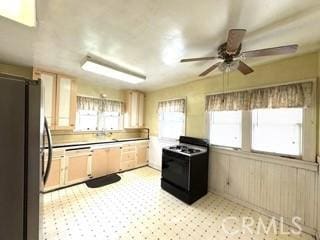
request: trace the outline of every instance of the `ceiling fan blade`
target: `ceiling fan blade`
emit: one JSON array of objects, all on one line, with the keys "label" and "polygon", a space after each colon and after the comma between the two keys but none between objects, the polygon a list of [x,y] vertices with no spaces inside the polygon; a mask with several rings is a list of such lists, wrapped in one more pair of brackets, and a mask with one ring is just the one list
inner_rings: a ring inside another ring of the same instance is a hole
[{"label": "ceiling fan blade", "polygon": [[211,72],[221,64],[221,62],[217,62],[219,63],[216,63],[210,67],[198,76],[201,76],[199,77],[205,76]]},{"label": "ceiling fan blade", "polygon": [[246,64],[244,62],[240,61],[239,60],[238,70],[242,73],[246,75],[253,72],[254,70]]},{"label": "ceiling fan blade", "polygon": [[298,45],[296,44],[292,44],[294,45],[289,45],[277,47],[263,49],[248,51],[242,53],[242,56],[246,57],[244,58],[255,57],[269,56],[276,55],[287,54],[296,52],[298,48]]},{"label": "ceiling fan blade", "polygon": [[246,32],[246,29],[233,29],[229,30],[227,42],[226,52],[229,54],[235,54],[237,51],[243,39]]},{"label": "ceiling fan blade", "polygon": [[186,62],[198,61],[211,60],[219,58],[217,57],[203,57],[199,58],[194,58],[184,59],[180,60],[181,63]]}]

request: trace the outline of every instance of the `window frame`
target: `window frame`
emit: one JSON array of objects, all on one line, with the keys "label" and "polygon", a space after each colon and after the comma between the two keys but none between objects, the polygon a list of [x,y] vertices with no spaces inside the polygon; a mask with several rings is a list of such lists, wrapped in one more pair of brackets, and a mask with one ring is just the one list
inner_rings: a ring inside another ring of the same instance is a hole
[{"label": "window frame", "polygon": [[[240,150],[242,149],[243,145],[243,119],[244,121],[243,116],[243,111],[239,111],[241,112],[241,125],[240,123],[241,131],[241,142],[240,147],[236,147],[221,145],[212,144],[210,143],[211,147],[212,146],[225,149]],[[212,112],[210,112],[208,113],[209,123],[209,127],[210,127],[211,127],[211,125],[212,115],[211,117]],[[209,137],[208,136],[209,142],[210,142],[211,134],[211,130],[210,128],[208,129],[208,133]]]},{"label": "window frame", "polygon": [[[160,102],[164,101],[179,100],[183,99],[185,101],[184,108],[184,114],[183,112],[184,120],[183,133],[181,134],[185,135],[186,134],[187,120],[187,99],[186,97],[182,98],[169,99],[158,101]],[[162,137],[160,133],[161,126],[160,119],[160,114],[161,113],[157,112],[158,130],[158,137],[160,140],[167,141],[173,141],[180,140],[175,138]]]},{"label": "window frame", "polygon": [[[302,109],[302,118],[301,135],[301,153],[300,155],[288,154],[283,153],[271,152],[266,151],[258,150],[253,149],[252,142],[252,134],[253,128],[251,127],[251,137],[250,135],[251,140],[250,151],[253,153],[265,154],[275,156],[285,157],[290,158],[297,159],[301,159],[303,158],[304,142],[304,138],[303,138],[306,126],[305,121],[305,115],[307,114],[306,109]],[[250,113],[251,119],[250,117],[251,122],[251,126],[252,126],[252,111],[250,111]]]},{"label": "window frame", "polygon": [[[161,126],[160,113],[158,113],[158,120],[159,132],[158,136],[159,134],[159,139],[167,141],[171,141],[173,140],[175,141],[179,139],[180,138],[175,138],[165,137],[161,136],[160,130],[161,128]],[[184,118],[183,125],[184,125],[182,129],[183,129],[183,133],[181,134],[185,135],[186,131],[186,112],[183,113]]]},{"label": "window frame", "polygon": [[96,128],[95,130],[91,129],[81,129],[77,128],[77,124],[79,115],[79,111],[77,111],[76,114],[76,125],[74,131],[75,132],[81,133],[96,132],[102,132],[100,131],[106,132],[110,132],[123,131],[124,129],[124,114],[120,112],[119,115],[119,129],[99,129],[99,127],[101,119],[101,114],[103,114],[103,112],[101,112],[97,111],[97,115]]},{"label": "window frame", "polygon": [[[317,97],[316,93],[317,89],[317,79],[305,79],[305,80],[265,86],[260,86],[259,88],[267,87],[280,86],[284,84],[298,83],[309,82],[313,82],[313,87],[311,107],[303,109],[302,137],[302,152],[301,156],[294,156],[290,155],[267,152],[253,150],[251,149],[252,143],[252,117],[251,110],[246,111],[242,111],[242,145],[240,149],[236,148],[226,147],[222,146],[210,145],[212,148],[219,149],[225,149],[229,151],[240,152],[248,153],[254,155],[262,155],[268,157],[277,157],[289,159],[294,160],[301,160],[309,162],[315,162],[317,154],[316,155],[317,144],[316,146],[317,132],[316,126],[317,124]],[[205,123],[207,131],[207,139],[210,139],[210,112],[206,112]],[[256,89],[255,87],[250,89]]]}]

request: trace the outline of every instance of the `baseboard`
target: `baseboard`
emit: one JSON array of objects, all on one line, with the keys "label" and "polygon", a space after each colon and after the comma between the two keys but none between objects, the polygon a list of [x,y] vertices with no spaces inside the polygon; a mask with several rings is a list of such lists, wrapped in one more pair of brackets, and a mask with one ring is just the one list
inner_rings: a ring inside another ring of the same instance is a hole
[{"label": "baseboard", "polygon": [[159,171],[161,171],[161,166],[153,163],[151,161],[150,163],[149,161],[148,166]]},{"label": "baseboard", "polygon": [[[239,199],[228,194],[224,193],[218,192],[211,188],[209,188],[209,190],[210,192],[222,197],[226,199],[246,207],[258,212],[263,215],[270,217],[275,217],[277,221],[278,219],[279,221],[280,217],[279,215],[257,206],[247,202]],[[301,226],[303,232],[317,237],[316,239],[319,240],[319,234],[318,236],[315,234],[317,234],[316,230],[307,226],[303,225]],[[287,219],[284,219],[284,222],[286,225],[294,227]]]}]

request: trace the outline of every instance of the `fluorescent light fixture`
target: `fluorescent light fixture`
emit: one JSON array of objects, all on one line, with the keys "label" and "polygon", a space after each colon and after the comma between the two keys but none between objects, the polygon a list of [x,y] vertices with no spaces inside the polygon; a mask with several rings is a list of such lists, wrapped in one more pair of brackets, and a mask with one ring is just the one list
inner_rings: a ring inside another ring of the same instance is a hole
[{"label": "fluorescent light fixture", "polygon": [[[108,65],[106,64],[99,63],[89,58],[87,58],[81,67],[83,70],[115,79],[135,84],[142,82],[146,80],[146,77],[136,73],[131,72],[113,64]],[[113,65],[115,66],[110,66]]]},{"label": "fluorescent light fixture", "polygon": [[0,0],[0,15],[25,25],[32,27],[36,26],[36,0]]}]

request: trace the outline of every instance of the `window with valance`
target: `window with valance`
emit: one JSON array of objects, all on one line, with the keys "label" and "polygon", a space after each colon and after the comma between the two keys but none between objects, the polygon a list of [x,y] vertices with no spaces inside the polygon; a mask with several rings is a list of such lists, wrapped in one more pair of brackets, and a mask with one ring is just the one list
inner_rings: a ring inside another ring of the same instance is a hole
[{"label": "window with valance", "polygon": [[[313,82],[303,82],[298,83],[242,91],[225,93],[207,96],[205,108],[209,114],[210,124],[209,134],[211,143],[218,146],[237,148],[242,148],[242,141],[243,137],[251,140],[245,141],[250,143],[251,151],[276,154],[283,156],[293,156],[301,159],[304,149],[303,137],[305,133],[306,124],[310,124],[310,107],[312,106],[313,94]],[[242,126],[252,126],[250,128]]]},{"label": "window with valance", "polygon": [[159,134],[160,138],[171,139],[178,139],[180,136],[185,134],[185,121],[186,103],[186,99],[176,99],[174,100],[160,101],[158,104],[159,126]]},{"label": "window with valance", "polygon": [[123,122],[124,103],[120,101],[110,100],[106,99],[102,99],[90,97],[78,96],[77,99],[77,119],[76,130],[117,130],[122,128]]}]

